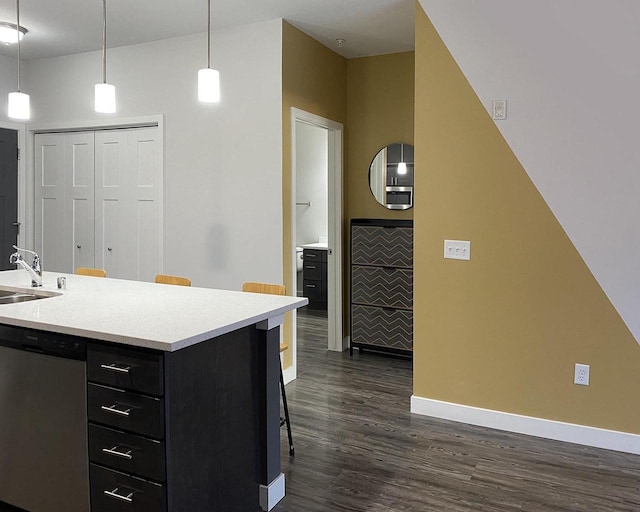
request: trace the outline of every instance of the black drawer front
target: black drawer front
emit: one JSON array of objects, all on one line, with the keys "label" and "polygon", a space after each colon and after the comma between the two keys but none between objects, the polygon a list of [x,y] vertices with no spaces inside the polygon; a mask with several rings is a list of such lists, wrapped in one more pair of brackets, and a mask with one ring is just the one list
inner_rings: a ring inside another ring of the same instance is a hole
[{"label": "black drawer front", "polygon": [[402,227],[364,226],[352,225],[352,264],[365,265],[373,265],[410,268],[413,266],[413,228]]},{"label": "black drawer front", "polygon": [[90,478],[91,508],[92,512],[166,512],[166,495],[164,486],[157,484],[96,465],[90,463]]},{"label": "black drawer front", "polygon": [[413,346],[413,311],[356,305],[352,305],[352,342],[358,344],[376,345],[383,347],[411,351]]},{"label": "black drawer front", "polygon": [[89,420],[158,439],[164,438],[164,399],[148,397],[95,384],[88,383],[88,416]]},{"label": "black drawer front", "polygon": [[327,261],[327,250],[311,249],[303,249],[303,260],[306,262],[314,262],[314,261],[319,263],[323,261]]},{"label": "black drawer front", "polygon": [[157,481],[162,482],[166,480],[164,442],[149,439],[97,425],[89,424],[89,459],[93,462]]},{"label": "black drawer front", "polygon": [[87,374],[88,380],[116,387],[127,389],[157,396],[163,395],[163,361],[162,354],[97,344],[88,345],[87,354]]},{"label": "black drawer front", "polygon": [[323,298],[322,290],[322,286],[320,281],[310,281],[305,279],[303,282],[303,296],[313,300],[319,300]]},{"label": "black drawer front", "polygon": [[413,308],[413,271],[409,269],[397,269],[385,267],[372,267],[352,266],[352,302],[360,304],[409,309]]},{"label": "black drawer front", "polygon": [[320,262],[306,262],[305,260],[303,267],[303,279],[308,280],[322,280],[322,270],[323,264]]}]

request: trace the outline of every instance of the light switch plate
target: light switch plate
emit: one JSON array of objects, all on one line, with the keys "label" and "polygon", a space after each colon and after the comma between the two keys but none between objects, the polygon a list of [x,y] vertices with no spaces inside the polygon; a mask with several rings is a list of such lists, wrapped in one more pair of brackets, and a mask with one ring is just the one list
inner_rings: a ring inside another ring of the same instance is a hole
[{"label": "light switch plate", "polygon": [[444,240],[444,258],[450,259],[465,260],[470,260],[470,241]]}]

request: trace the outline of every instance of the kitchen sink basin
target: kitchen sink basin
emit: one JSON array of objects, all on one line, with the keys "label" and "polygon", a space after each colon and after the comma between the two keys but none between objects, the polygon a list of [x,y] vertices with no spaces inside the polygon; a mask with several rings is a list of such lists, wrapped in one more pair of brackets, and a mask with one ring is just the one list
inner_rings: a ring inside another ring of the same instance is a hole
[{"label": "kitchen sink basin", "polygon": [[0,289],[0,305],[5,304],[12,304],[48,298],[57,296],[61,294],[53,292],[33,292],[20,290]]}]

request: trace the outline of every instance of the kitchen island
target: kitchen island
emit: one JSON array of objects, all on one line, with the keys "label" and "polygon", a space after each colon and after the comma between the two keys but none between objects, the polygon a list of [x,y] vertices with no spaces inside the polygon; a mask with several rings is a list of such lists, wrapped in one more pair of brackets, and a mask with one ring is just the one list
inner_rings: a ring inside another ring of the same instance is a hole
[{"label": "kitchen island", "polygon": [[[284,494],[284,476],[280,471],[279,392],[279,327],[286,312],[307,304],[307,299],[50,273],[44,273],[43,286],[35,292],[55,296],[14,304],[0,304],[0,329],[5,359],[19,355],[21,364],[45,368],[61,358],[46,352],[32,353],[36,342],[57,347],[75,347],[74,363],[81,369],[82,384],[73,384],[81,396],[75,404],[85,404],[81,413],[84,423],[64,440],[74,445],[67,452],[84,454],[84,464],[78,464],[79,479],[70,500],[81,505],[64,509],[101,511],[140,510],[183,512],[270,510]],[[11,456],[0,457],[0,500],[36,512],[56,510],[47,494],[62,483],[34,478],[43,462],[32,455],[26,463],[33,465],[34,483],[16,482],[16,468],[2,467]],[[0,271],[0,290],[32,290],[26,271]],[[12,447],[3,437],[14,431],[9,425],[20,418],[0,417],[0,456],[10,454]],[[10,380],[0,378],[0,396],[9,394]],[[56,278],[66,277],[66,289],[57,290]],[[26,422],[23,429],[38,431],[39,425]],[[52,420],[45,431],[49,434],[56,422]],[[21,385],[31,387],[32,379]],[[46,468],[48,476],[56,468]]]}]

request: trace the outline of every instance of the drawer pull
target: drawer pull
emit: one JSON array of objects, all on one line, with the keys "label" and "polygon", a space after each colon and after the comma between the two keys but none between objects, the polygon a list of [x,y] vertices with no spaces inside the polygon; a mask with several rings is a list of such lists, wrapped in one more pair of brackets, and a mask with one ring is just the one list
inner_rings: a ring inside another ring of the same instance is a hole
[{"label": "drawer pull", "polygon": [[122,447],[120,447],[116,445],[117,446],[115,446],[111,448],[103,448],[102,451],[104,453],[122,458],[130,460],[134,457],[130,454],[132,453],[132,449],[129,449],[125,451],[121,451],[117,450]]},{"label": "drawer pull", "polygon": [[304,268],[311,269],[315,269],[318,268],[314,265],[308,265]]},{"label": "drawer pull", "polygon": [[134,491],[129,492],[127,495],[119,494],[118,492],[120,488],[118,488],[118,487],[111,491],[104,490],[103,493],[108,496],[128,503],[132,503],[133,501]]},{"label": "drawer pull", "polygon": [[314,284],[306,284],[305,287],[311,288],[315,288],[317,286]]},{"label": "drawer pull", "polygon": [[318,255],[316,254],[311,253],[308,253],[304,254],[304,257],[309,258],[317,258]]},{"label": "drawer pull", "polygon": [[100,409],[104,411],[122,416],[129,417],[130,415],[131,408],[121,409],[118,408],[118,404],[113,404],[115,405],[108,406],[102,405]]},{"label": "drawer pull", "polygon": [[130,372],[131,366],[126,366],[122,365],[118,366],[118,363],[113,363],[108,365],[104,364],[101,364],[100,367],[102,369],[115,372],[120,373],[128,374]]}]

